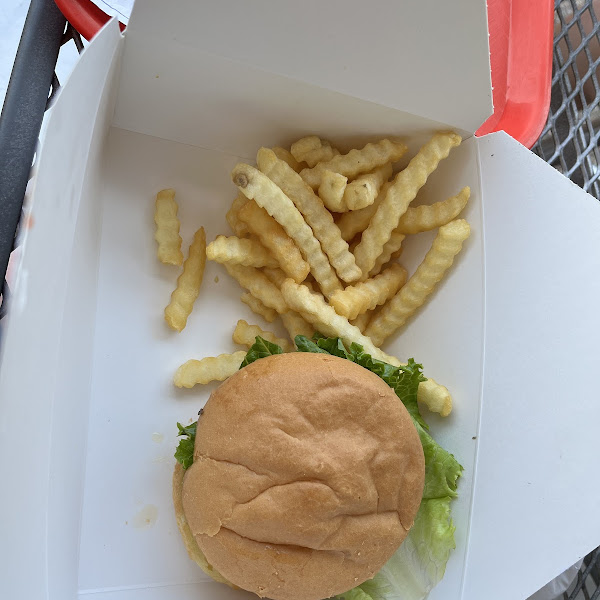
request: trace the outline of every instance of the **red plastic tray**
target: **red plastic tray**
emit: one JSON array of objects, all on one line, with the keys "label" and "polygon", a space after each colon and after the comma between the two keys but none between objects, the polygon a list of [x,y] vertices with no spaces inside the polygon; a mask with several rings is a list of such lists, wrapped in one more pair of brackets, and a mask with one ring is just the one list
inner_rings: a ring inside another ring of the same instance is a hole
[{"label": "red plastic tray", "polygon": [[491,70],[494,106],[494,113],[476,132],[478,136],[501,130],[505,131],[528,148],[535,144],[546,122],[550,103],[552,68],[554,0],[488,0],[488,20]]},{"label": "red plastic tray", "polygon": [[[550,100],[552,69],[553,29],[554,0],[488,0],[488,24],[490,35],[490,54],[494,107],[494,114],[477,130],[476,135],[482,135],[496,131],[503,130],[529,148],[536,142],[546,122]],[[90,40],[110,18],[90,0],[54,0],[68,20],[85,39]]]}]

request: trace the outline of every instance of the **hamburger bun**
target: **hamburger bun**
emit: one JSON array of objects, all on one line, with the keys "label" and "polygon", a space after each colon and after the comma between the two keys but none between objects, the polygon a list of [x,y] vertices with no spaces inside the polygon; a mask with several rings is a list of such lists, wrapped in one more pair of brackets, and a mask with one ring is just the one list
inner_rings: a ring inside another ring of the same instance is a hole
[{"label": "hamburger bun", "polygon": [[181,464],[177,462],[174,470],[172,482],[173,486],[173,500],[177,525],[190,559],[196,562],[200,568],[217,582],[224,583],[238,590],[238,588],[225,579],[208,561],[200,549],[191,531],[184,514],[182,500],[183,483],[185,472]]},{"label": "hamburger bun", "polygon": [[212,393],[198,422],[193,463],[184,474],[181,499],[185,521],[207,565],[235,586],[275,600],[319,600],[344,592],[374,576],[401,544],[413,523],[421,501],[424,481],[424,458],[420,440],[407,410],[391,388],[376,375],[353,362],[325,354],[291,353],[262,358],[237,372]]}]

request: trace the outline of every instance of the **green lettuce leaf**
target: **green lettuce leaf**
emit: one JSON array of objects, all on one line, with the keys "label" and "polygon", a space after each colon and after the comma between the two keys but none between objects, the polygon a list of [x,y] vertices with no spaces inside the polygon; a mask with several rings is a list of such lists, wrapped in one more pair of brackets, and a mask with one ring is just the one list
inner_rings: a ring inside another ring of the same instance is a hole
[{"label": "green lettuce leaf", "polygon": [[335,600],[373,600],[372,597],[359,587],[357,587],[345,593],[335,596]]},{"label": "green lettuce leaf", "polygon": [[186,469],[192,465],[197,425],[197,421],[187,426],[183,426],[179,423],[177,423],[178,431],[177,435],[182,437],[175,451],[174,456],[179,463]]},{"label": "green lettuce leaf", "polygon": [[270,342],[257,335],[254,344],[249,349],[244,360],[240,366],[241,369],[258,359],[277,354],[282,354],[283,352],[282,348],[276,344]]},{"label": "green lettuce leaf", "polygon": [[415,423],[423,447],[425,459],[425,483],[423,495],[423,499],[432,499],[453,498],[457,496],[457,481],[462,473],[463,468],[457,461],[453,455],[437,444],[430,434],[417,423]]},{"label": "green lettuce leaf", "polygon": [[329,352],[319,347],[317,343],[309,339],[304,336],[298,335],[295,339],[295,344],[299,352],[320,353],[329,354]]},{"label": "green lettuce leaf", "polygon": [[359,586],[373,600],[420,600],[426,597],[433,587],[442,579],[451,550],[455,548],[454,529],[450,515],[450,497],[435,499],[423,499],[416,520],[407,537],[393,556],[373,578]]}]

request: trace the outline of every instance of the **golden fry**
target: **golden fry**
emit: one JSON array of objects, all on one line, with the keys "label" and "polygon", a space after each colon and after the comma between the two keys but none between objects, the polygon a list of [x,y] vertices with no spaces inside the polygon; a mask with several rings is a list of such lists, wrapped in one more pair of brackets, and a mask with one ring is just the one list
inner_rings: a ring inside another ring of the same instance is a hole
[{"label": "golden fry", "polygon": [[257,159],[258,167],[266,175],[289,197],[304,217],[307,223],[312,229],[323,250],[329,258],[331,264],[341,279],[347,282],[352,282],[358,280],[362,273],[356,266],[354,257],[348,248],[348,244],[343,240],[330,212],[325,208],[321,200],[305,182],[282,161],[266,148],[258,151]]},{"label": "golden fry", "polygon": [[174,386],[181,388],[191,388],[198,384],[206,384],[212,381],[223,381],[238,371],[247,353],[246,351],[239,351],[232,354],[222,354],[216,357],[207,357],[201,360],[189,360],[178,368],[174,377]]},{"label": "golden fry", "polygon": [[293,352],[295,348],[287,339],[279,338],[271,332],[264,330],[257,325],[248,324],[245,320],[238,320],[237,324],[232,336],[234,343],[247,346],[249,349],[255,342],[255,338],[259,336],[266,340],[279,346],[282,348],[283,352]]},{"label": "golden fry", "polygon": [[440,414],[440,416],[445,417],[451,413],[452,407],[452,398],[447,388],[428,377],[426,382],[421,382],[418,387],[417,396],[418,401],[426,405],[430,411]]},{"label": "golden fry", "polygon": [[254,313],[259,315],[263,317],[268,323],[274,322],[277,316],[277,312],[273,309],[268,307],[261,301],[257,298],[253,296],[250,292],[245,292],[240,298],[242,302],[246,304]]},{"label": "golden fry", "polygon": [[400,218],[404,214],[420,188],[424,185],[428,177],[437,167],[440,161],[447,157],[452,148],[459,145],[461,141],[461,137],[453,132],[435,134],[430,141],[423,146],[405,169],[398,174],[368,225],[355,252],[356,262],[363,272],[363,277],[373,269],[377,258],[382,252],[385,244],[390,238],[392,232],[398,225]]},{"label": "golden fry", "polygon": [[423,303],[453,263],[455,257],[461,249],[464,241],[469,237],[470,231],[469,225],[465,220],[459,219],[440,227],[439,231],[423,261],[412,276],[396,295],[375,314],[368,327],[366,333],[376,344],[381,345],[385,339],[403,325]]},{"label": "golden fry", "polygon": [[240,163],[233,169],[232,178],[234,182],[248,198],[252,198],[261,206],[284,228],[286,232],[298,245],[310,266],[311,271],[326,296],[330,296],[336,289],[341,289],[341,284],[313,232],[293,203],[276,184],[260,171],[248,165]]},{"label": "golden fry", "polygon": [[343,200],[344,194],[347,184],[347,177],[333,171],[326,170],[322,174],[321,181],[318,190],[319,196],[323,203],[330,211],[337,212],[343,212],[347,210],[346,206]]},{"label": "golden fry", "polygon": [[373,311],[367,311],[360,314],[354,319],[350,320],[350,323],[356,327],[364,334],[364,333],[373,314]]},{"label": "golden fry", "polygon": [[265,267],[262,271],[273,284],[279,288],[288,277],[283,270],[279,268],[275,268]]},{"label": "golden fry", "polygon": [[232,230],[240,239],[248,235],[249,231],[247,224],[239,219],[239,210],[249,201],[240,191],[234,200],[230,209],[226,214],[226,219]]},{"label": "golden fry", "polygon": [[401,286],[406,282],[407,274],[406,270],[398,264],[394,263],[380,274],[375,277],[348,287],[344,290],[335,292],[330,299],[330,303],[338,314],[354,320],[359,314],[383,304],[397,293]]},{"label": "golden fry", "polygon": [[398,258],[402,251],[402,245],[405,235],[394,230],[389,239],[384,246],[381,254],[377,258],[374,266],[368,275],[371,277],[378,275],[383,267],[385,265],[392,260]]},{"label": "golden fry", "polygon": [[398,226],[395,231],[406,234],[413,234],[431,230],[439,227],[449,222],[457,217],[467,204],[470,196],[470,189],[467,185],[458,194],[447,199],[430,205],[423,205],[416,207],[409,207],[400,220]]},{"label": "golden fry", "polygon": [[391,186],[391,182],[386,182],[382,187],[379,194],[375,199],[374,203],[362,209],[347,212],[341,215],[337,223],[338,228],[339,228],[343,239],[349,242],[359,233],[363,232],[367,228],[379,205],[382,201]]},{"label": "golden fry", "polygon": [[156,226],[155,234],[155,238],[158,244],[157,256],[160,261],[165,264],[181,265],[183,261],[183,255],[181,249],[182,239],[179,234],[180,224],[177,217],[178,207],[175,198],[175,191],[172,189],[166,189],[159,192],[156,197],[154,218]]},{"label": "golden fry", "polygon": [[191,312],[195,301],[198,296],[203,277],[206,261],[206,238],[204,229],[202,226],[195,234],[189,249],[189,255],[183,265],[183,270],[177,281],[177,286],[171,296],[171,300],[164,312],[165,320],[171,328],[180,332],[186,327],[187,319]]},{"label": "golden fry", "polygon": [[400,364],[396,358],[388,355],[375,346],[369,338],[362,334],[358,328],[350,324],[346,318],[337,314],[332,306],[327,305],[325,301],[310,292],[306,286],[296,284],[293,280],[287,279],[283,284],[281,290],[285,300],[290,308],[300,313],[314,325],[316,329],[326,336],[339,337],[349,344],[353,342],[360,344],[372,357],[396,366]]},{"label": "golden fry", "polygon": [[317,163],[331,160],[331,159],[340,154],[339,151],[331,146],[330,142],[321,139],[317,136],[313,135],[301,139],[291,145],[291,153],[298,162],[306,162],[310,168],[314,167]]},{"label": "golden fry", "polygon": [[270,251],[284,271],[298,283],[304,280],[309,273],[310,265],[304,260],[298,247],[277,221],[270,216],[265,209],[260,207],[254,202],[248,202],[239,211],[239,218],[246,223],[251,232],[258,237],[263,245]]},{"label": "golden fry", "polygon": [[263,267],[265,266],[276,267],[280,264],[258,240],[245,238],[241,239],[234,236],[228,237],[219,234],[215,240],[208,245],[206,251],[208,259],[221,263],[240,264],[246,266]]},{"label": "golden fry", "polygon": [[225,268],[232,277],[237,280],[239,284],[265,305],[281,314],[288,310],[287,306],[279,289],[259,270],[253,267],[249,267],[224,263]]},{"label": "golden fry", "polygon": [[289,166],[298,174],[304,167],[301,163],[303,161],[297,161],[293,155],[287,150],[283,148],[279,147],[273,147],[272,150],[277,157],[279,159],[285,162]]},{"label": "golden fry", "polygon": [[[280,315],[282,322],[292,341],[295,341],[296,335],[304,335],[310,339],[315,332],[314,327],[307,322],[300,314],[290,309],[285,313]],[[284,272],[280,269],[265,268],[263,272],[276,287],[281,288],[287,277]],[[307,287],[312,291],[312,287],[307,280],[301,284]]]},{"label": "golden fry", "polygon": [[[267,267],[263,269],[263,273],[267,276],[270,281],[279,288],[280,288],[288,277],[285,274],[281,269],[277,268],[269,268]],[[317,295],[325,302],[323,295],[316,288],[316,284],[308,279],[301,283],[300,285],[307,288],[312,294]]]},{"label": "golden fry", "polygon": [[371,172],[358,177],[348,184],[345,189],[343,199],[343,203],[347,212],[364,208],[373,204],[382,187],[392,175],[392,164],[388,163]]},{"label": "golden fry", "polygon": [[315,331],[314,327],[307,322],[300,314],[290,309],[287,313],[280,315],[282,322],[290,337],[294,343],[297,335],[302,335],[309,338],[309,339],[314,335]]},{"label": "golden fry", "polygon": [[305,181],[315,190],[320,186],[323,173],[328,170],[335,172],[350,178],[354,178],[359,174],[371,171],[389,162],[395,162],[403,156],[407,149],[405,144],[384,139],[376,143],[368,143],[364,148],[351,150],[348,154],[335,156],[331,160],[317,163],[313,168],[304,169],[299,173]]}]

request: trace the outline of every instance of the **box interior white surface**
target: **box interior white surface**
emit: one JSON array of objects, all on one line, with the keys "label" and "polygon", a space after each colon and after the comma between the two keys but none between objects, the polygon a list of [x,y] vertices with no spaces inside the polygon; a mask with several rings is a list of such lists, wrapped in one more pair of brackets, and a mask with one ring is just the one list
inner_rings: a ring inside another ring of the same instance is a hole
[{"label": "box interior white surface", "polygon": [[[349,130],[361,137],[404,132],[423,137],[436,123],[264,71],[260,82],[274,93],[298,85],[302,102],[284,110],[288,97],[277,96],[273,106],[236,121],[237,105],[207,110],[203,101],[233,94],[243,70],[239,62],[192,54],[179,45],[129,44],[120,75],[114,57],[123,43],[113,23],[90,46],[54,109],[40,166],[33,208],[36,225],[28,236],[16,293],[18,309],[11,316],[0,377],[0,471],[10,474],[25,494],[2,499],[6,511],[31,513],[26,531],[46,531],[45,541],[36,546],[26,569],[16,552],[3,587],[36,598],[84,597],[141,599],[235,596],[229,589],[211,584],[186,557],[171,511],[170,486],[176,420],[192,419],[212,388],[179,393],[169,379],[182,360],[231,350],[230,333],[237,319],[257,320],[238,299],[240,291],[218,266],[209,263],[201,296],[183,334],[167,331],[161,316],[177,273],[155,261],[151,200],[161,187],[176,187],[185,242],[200,223],[206,227],[209,239],[226,230],[224,213],[235,192],[228,175],[238,155],[250,157],[260,144],[285,143],[312,129],[345,143]],[[598,257],[587,252],[589,240],[600,232],[600,216],[594,201],[503,134],[466,142],[446,160],[425,188],[427,198],[445,197],[469,183],[473,196],[467,214],[474,232],[450,277],[389,350],[402,358],[414,355],[434,377],[448,386],[456,397],[456,412],[446,421],[431,419],[435,437],[466,466],[453,512],[457,527],[457,546],[442,582],[430,598],[523,598],[591,548],[600,535],[597,521],[589,520],[593,496],[579,499],[567,529],[547,526],[557,514],[564,514],[572,487],[589,462],[584,451],[599,410],[585,399],[599,355],[584,327],[597,327],[598,318],[589,299],[597,296],[599,286],[585,275],[598,269]],[[13,424],[35,419],[46,425],[22,455],[31,465],[26,476],[9,459],[19,438]],[[174,64],[207,71],[179,95]],[[402,260],[413,268],[432,237],[424,234]],[[8,539],[23,540],[24,525],[2,521]],[[238,77],[229,88],[229,78],[206,91],[206,83],[219,73]],[[584,399],[564,412],[566,392]],[[66,139],[80,140],[80,147],[63,152]],[[108,130],[114,94],[118,95],[113,127]],[[471,511],[476,454],[479,448],[474,503]],[[558,334],[539,343],[549,326]],[[44,575],[37,579],[24,576],[31,569]],[[563,318],[576,307],[576,322]],[[248,90],[258,104],[262,91]],[[565,219],[566,206],[577,208]],[[539,301],[552,296],[552,306]]]},{"label": "box interior white surface", "polygon": [[[176,270],[156,263],[152,234],[152,197],[164,184],[177,189],[184,240],[189,241],[198,224],[205,225],[209,240],[227,229],[223,215],[234,191],[228,175],[238,158],[229,155],[112,128],[105,151],[106,163],[99,200],[103,207],[94,364],[83,521],[80,572],[80,589],[119,588],[145,584],[152,586],[206,579],[196,566],[186,559],[172,514],[170,479],[172,474],[177,420],[193,419],[214,386],[192,391],[174,389],[170,377],[184,360],[233,351],[231,334],[238,317],[255,323],[258,319],[239,301],[240,289],[218,264],[208,263],[202,293],[183,333],[175,336],[164,324],[161,313],[173,287]],[[460,589],[476,442],[480,375],[472,377],[472,371],[481,373],[482,323],[482,276],[479,202],[475,201],[468,212],[475,232],[463,257],[458,262],[454,275],[410,327],[395,348],[401,358],[407,358],[403,346],[427,365],[427,369],[452,389],[461,405],[449,420],[436,424],[436,438],[459,456],[466,470],[461,486],[461,495],[454,507],[459,542],[440,593],[457,595]],[[477,177],[472,143],[466,142],[432,183],[459,188]],[[432,236],[424,236],[404,260],[412,267]],[[466,317],[480,324],[468,333],[461,329]],[[448,306],[463,305],[453,319],[447,319]],[[152,519],[152,527],[140,527],[140,516]],[[459,339],[462,353],[452,352]],[[111,489],[111,503],[106,502],[106,489]],[[439,338],[434,350],[430,345],[433,337]],[[459,301],[465,293],[469,301]]]}]

